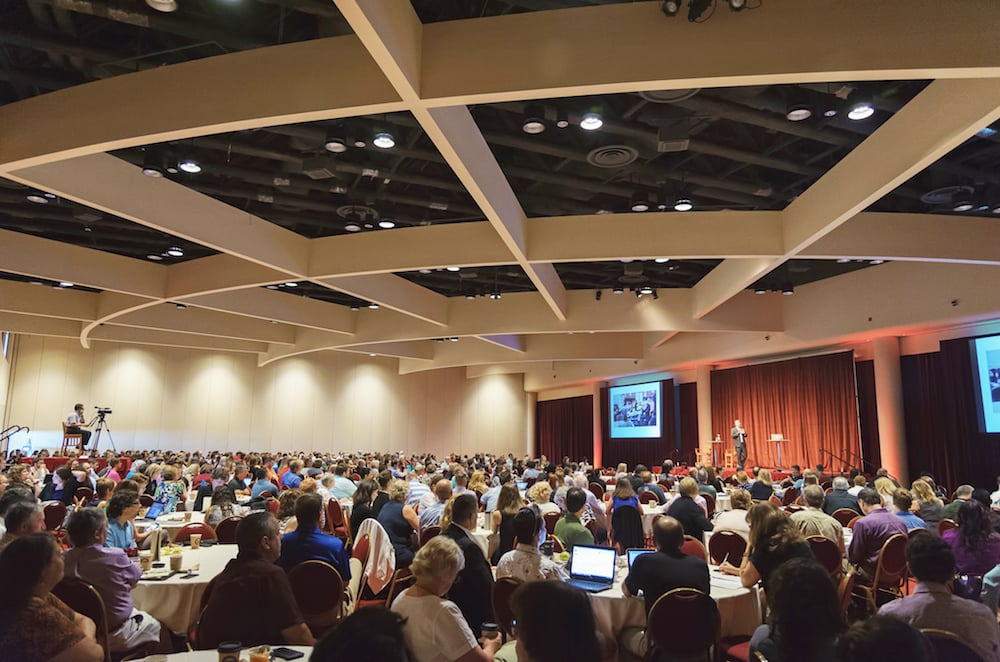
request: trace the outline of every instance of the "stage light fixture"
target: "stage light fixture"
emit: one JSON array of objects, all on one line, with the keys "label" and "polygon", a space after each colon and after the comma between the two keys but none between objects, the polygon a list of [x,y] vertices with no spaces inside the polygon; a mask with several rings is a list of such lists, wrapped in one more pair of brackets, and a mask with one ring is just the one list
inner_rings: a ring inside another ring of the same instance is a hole
[{"label": "stage light fixture", "polygon": [[701,18],[705,11],[709,9],[713,4],[713,0],[689,0],[688,20],[691,22],[696,22]]},{"label": "stage light fixture", "polygon": [[857,121],[863,121],[873,116],[876,110],[872,102],[866,99],[862,99],[854,102],[848,111],[847,116],[850,120]]},{"label": "stage light fixture", "polygon": [[522,131],[531,135],[536,135],[542,133],[546,130],[546,125],[544,113],[544,109],[540,104],[534,103],[528,105],[525,110],[525,116],[522,125]]},{"label": "stage light fixture", "polygon": [[673,17],[677,15],[680,9],[681,4],[681,0],[664,0],[661,6],[661,10],[664,15],[668,17]]},{"label": "stage light fixture", "polygon": [[693,209],[693,203],[690,198],[681,197],[676,200],[673,207],[675,211],[684,212],[689,211]]},{"label": "stage light fixture", "polygon": [[383,149],[388,149],[394,147],[396,143],[392,135],[385,132],[381,132],[376,135],[373,140],[373,144],[377,147]]},{"label": "stage light fixture", "polygon": [[202,172],[202,167],[198,161],[192,157],[184,157],[178,161],[177,167],[183,172],[191,174],[197,174]]},{"label": "stage light fixture", "polygon": [[581,129],[591,131],[599,129],[603,126],[603,120],[600,114],[593,112],[588,112],[581,117],[579,125]]}]

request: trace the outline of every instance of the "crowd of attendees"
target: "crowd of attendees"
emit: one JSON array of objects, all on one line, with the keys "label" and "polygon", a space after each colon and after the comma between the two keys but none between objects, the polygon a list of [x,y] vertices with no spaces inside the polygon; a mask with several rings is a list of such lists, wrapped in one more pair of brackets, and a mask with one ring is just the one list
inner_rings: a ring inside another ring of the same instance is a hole
[{"label": "crowd of attendees", "polygon": [[[1000,661],[997,603],[1000,590],[1000,493],[961,484],[950,496],[926,473],[904,488],[883,469],[868,477],[856,470],[840,475],[796,467],[780,482],[766,469],[738,470],[724,480],[722,468],[704,466],[603,469],[581,462],[482,455],[443,457],[371,453],[176,453],[151,451],[99,458],[73,457],[50,473],[44,451],[25,462],[16,452],[0,464],[0,648],[6,659],[81,662],[105,659],[93,622],[55,597],[64,578],[81,579],[97,588],[105,606],[110,651],[168,653],[235,640],[245,644],[315,645],[313,659],[444,661],[643,659],[653,644],[642,627],[611,634],[597,627],[589,595],[565,583],[567,570],[541,546],[547,539],[570,553],[576,545],[652,546],[656,552],[638,557],[620,585],[625,596],[642,596],[648,614],[659,597],[678,587],[712,593],[708,559],[682,551],[686,539],[727,530],[746,540],[745,553],[723,559],[714,571],[734,576],[745,587],[759,586],[766,597],[766,620],[752,636],[748,651],[759,659],[846,662],[874,659],[932,660],[930,644],[918,629],[951,631],[981,659]],[[211,526],[237,515],[235,558],[208,584],[194,642],[134,606],[130,593],[142,575],[132,557],[151,541],[135,525],[141,509],[154,503],[166,514],[193,505]],[[349,506],[345,531],[382,530],[398,571],[412,573],[412,584],[386,608],[355,605],[386,598],[352,577],[349,541],[327,517],[330,500]],[[327,561],[351,588],[349,615],[318,641],[296,602],[286,573],[308,559]],[[872,582],[883,545],[895,533],[909,537],[904,553],[913,585],[905,597],[879,596],[877,614],[865,613],[863,600],[846,610],[835,580],[849,572],[860,585]],[[491,598],[494,580],[509,577],[521,583],[510,599],[517,632],[506,644],[490,634],[497,618]],[[832,541],[844,558],[835,574],[819,563],[806,539],[813,535]],[[41,503],[55,501],[68,507],[66,520],[47,526]],[[645,504],[661,507],[648,541],[643,531],[642,512]],[[729,509],[715,513],[716,500],[726,494]],[[849,544],[845,544],[845,513],[852,518]],[[490,544],[485,552],[479,535],[485,530]]]}]

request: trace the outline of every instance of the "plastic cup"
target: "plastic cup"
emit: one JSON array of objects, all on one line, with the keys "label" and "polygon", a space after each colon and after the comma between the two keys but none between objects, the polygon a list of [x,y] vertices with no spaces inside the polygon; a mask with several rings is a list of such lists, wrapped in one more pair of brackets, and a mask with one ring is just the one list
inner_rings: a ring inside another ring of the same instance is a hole
[{"label": "plastic cup", "polygon": [[183,558],[181,553],[177,553],[170,557],[170,567],[171,571],[175,572],[179,572],[181,570]]},{"label": "plastic cup", "polygon": [[152,567],[152,552],[148,550],[143,550],[139,552],[139,559],[140,567],[143,572],[149,571]]},{"label": "plastic cup", "polygon": [[202,534],[191,534],[189,539],[190,541],[190,546],[192,550],[200,549],[201,538],[202,540]]},{"label": "plastic cup", "polygon": [[249,662],[271,662],[271,652],[270,647],[265,645],[249,650]]}]

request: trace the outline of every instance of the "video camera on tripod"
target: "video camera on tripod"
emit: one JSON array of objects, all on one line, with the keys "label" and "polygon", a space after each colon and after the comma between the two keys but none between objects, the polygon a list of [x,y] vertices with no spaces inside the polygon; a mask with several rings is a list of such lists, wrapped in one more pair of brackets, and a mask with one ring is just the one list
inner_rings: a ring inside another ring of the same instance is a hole
[{"label": "video camera on tripod", "polygon": [[107,407],[94,407],[97,411],[97,415],[100,417],[113,413],[112,409]]},{"label": "video camera on tripod", "polygon": [[106,421],[105,416],[113,413],[111,407],[104,407],[96,406],[93,408],[97,410],[96,417],[97,423],[94,432],[94,438],[92,446],[92,451],[96,452],[100,441],[102,432],[107,432],[107,437],[112,448],[117,452],[111,434],[111,430]]}]

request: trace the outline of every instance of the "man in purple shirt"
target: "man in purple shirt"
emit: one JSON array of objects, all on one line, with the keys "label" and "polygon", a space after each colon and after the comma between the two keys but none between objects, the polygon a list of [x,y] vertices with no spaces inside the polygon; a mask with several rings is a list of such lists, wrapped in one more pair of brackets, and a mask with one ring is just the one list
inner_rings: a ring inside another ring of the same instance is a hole
[{"label": "man in purple shirt", "polygon": [[131,592],[142,574],[139,566],[133,563],[123,549],[104,547],[108,524],[105,512],[97,508],[84,508],[73,513],[67,524],[67,533],[74,547],[64,554],[64,573],[66,577],[77,577],[93,585],[101,595],[106,609],[110,648],[112,652],[125,652],[143,645],[151,645],[150,651],[162,653],[173,653],[168,631],[156,619],[134,607]]},{"label": "man in purple shirt", "polygon": [[882,545],[893,535],[897,533],[907,536],[907,527],[901,518],[890,512],[884,507],[881,496],[873,488],[865,488],[858,494],[858,503],[864,515],[854,523],[852,539],[848,551],[848,561],[857,566],[867,577],[872,578]]},{"label": "man in purple shirt", "polygon": [[997,626],[996,613],[984,604],[953,595],[950,585],[955,573],[955,557],[949,545],[939,538],[929,535],[918,535],[909,542],[906,549],[906,555],[910,571],[916,578],[918,583],[912,594],[906,597],[889,602],[879,610],[880,614],[902,619],[919,629],[928,628],[946,630],[953,633],[978,653],[982,660],[990,662],[1000,662],[1000,630]]}]

